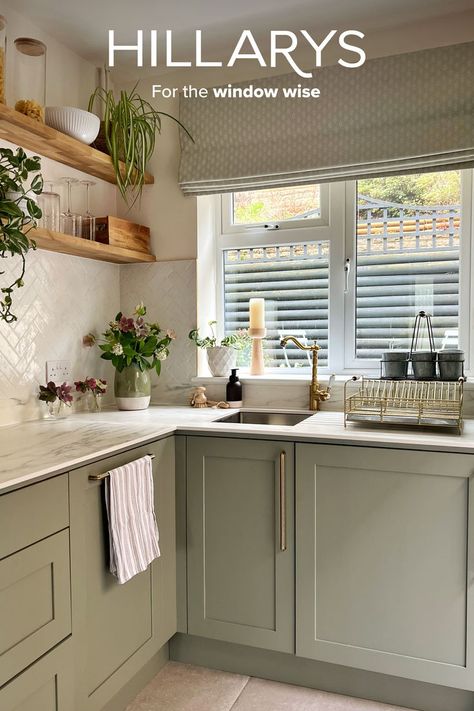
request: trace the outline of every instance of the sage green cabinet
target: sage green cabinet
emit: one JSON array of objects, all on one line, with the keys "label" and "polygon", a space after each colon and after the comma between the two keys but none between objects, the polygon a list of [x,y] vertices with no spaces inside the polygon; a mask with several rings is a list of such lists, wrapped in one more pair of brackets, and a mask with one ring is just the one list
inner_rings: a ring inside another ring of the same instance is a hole
[{"label": "sage green cabinet", "polygon": [[296,493],[297,607],[296,652],[299,656],[470,690],[474,690],[474,668],[472,642],[473,605],[472,582],[474,574],[471,477],[474,471],[473,456],[358,447],[299,444],[296,448]]},{"label": "sage green cabinet", "polygon": [[75,711],[73,695],[71,641],[70,638],[50,652],[9,683],[0,689],[0,708],[4,711]]},{"label": "sage green cabinet", "polygon": [[[146,663],[168,640],[176,631],[176,547],[175,524],[175,471],[174,438],[169,438],[124,453],[72,472],[70,476],[71,506],[71,537],[73,632],[75,663],[76,707],[82,711],[99,711]],[[146,570],[121,586],[108,571],[108,537],[103,482],[90,480],[89,476],[99,474],[138,458],[146,454],[155,454],[153,464],[156,514],[160,535],[161,556]]]},{"label": "sage green cabinet", "polygon": [[69,558],[69,531],[66,529],[18,552],[0,561],[0,686],[24,669],[70,634],[71,629],[70,581]]},{"label": "sage green cabinet", "polygon": [[195,635],[286,652],[294,652],[294,444],[279,442],[206,437],[189,437],[187,441],[187,557],[188,589],[188,633]]}]

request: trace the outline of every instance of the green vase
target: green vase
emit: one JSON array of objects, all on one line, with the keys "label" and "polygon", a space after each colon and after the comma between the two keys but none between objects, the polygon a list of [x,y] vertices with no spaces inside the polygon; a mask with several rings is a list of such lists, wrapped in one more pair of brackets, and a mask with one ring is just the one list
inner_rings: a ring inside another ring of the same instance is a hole
[{"label": "green vase", "polygon": [[120,372],[116,369],[114,384],[114,392],[118,408],[121,410],[141,410],[145,409],[149,406],[151,393],[151,380],[149,370],[141,371],[137,365],[132,365],[125,368]]}]

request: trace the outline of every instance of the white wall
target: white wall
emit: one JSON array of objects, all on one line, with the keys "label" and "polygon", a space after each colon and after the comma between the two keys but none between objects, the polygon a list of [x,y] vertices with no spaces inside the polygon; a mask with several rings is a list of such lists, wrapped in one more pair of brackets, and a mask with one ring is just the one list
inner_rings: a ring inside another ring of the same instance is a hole
[{"label": "white wall", "polygon": [[95,86],[95,67],[72,52],[69,48],[55,40],[53,36],[45,32],[32,23],[29,18],[16,12],[0,0],[0,13],[6,18],[8,43],[7,50],[7,103],[11,103],[14,97],[13,76],[14,39],[18,37],[27,37],[37,39],[45,43],[47,47],[47,61],[46,74],[47,78],[46,95],[46,105],[68,105],[86,109],[89,96]]},{"label": "white wall", "polygon": [[[113,370],[99,358],[99,350],[82,348],[82,336],[92,330],[101,332],[120,307],[119,267],[115,265],[37,250],[28,254],[25,286],[14,294],[14,310],[19,320],[11,325],[0,320],[0,425],[11,424],[40,416],[41,409],[36,397],[39,384],[45,382],[45,360],[71,360],[73,379],[95,376],[113,380]],[[6,95],[11,97],[12,59],[11,45],[15,37],[26,36],[42,40],[47,46],[47,103],[87,107],[87,100],[95,85],[95,68],[34,26],[29,21],[0,2],[0,11],[7,18],[9,43],[7,54],[7,77],[11,91]],[[92,191],[92,208],[96,215],[116,212],[116,187],[98,179]],[[45,177],[56,181],[64,175],[84,179],[90,176],[48,159],[42,158],[42,172]],[[0,271],[7,270],[0,280],[3,286],[16,268],[15,259],[7,258],[0,265]],[[80,211],[83,207],[83,191],[75,187],[73,195],[73,208]],[[1,141],[0,146],[14,146]],[[56,184],[63,197],[65,192]]]}]

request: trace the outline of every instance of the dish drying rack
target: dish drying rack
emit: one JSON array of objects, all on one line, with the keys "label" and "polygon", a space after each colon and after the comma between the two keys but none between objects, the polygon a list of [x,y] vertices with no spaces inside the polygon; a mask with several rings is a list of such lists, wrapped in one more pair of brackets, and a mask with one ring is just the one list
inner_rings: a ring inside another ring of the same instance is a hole
[{"label": "dish drying rack", "polygon": [[[464,378],[457,381],[418,381],[410,380],[394,381],[354,376],[344,385],[344,427],[348,421],[376,422],[386,424],[412,424],[424,426],[452,427],[457,429],[460,435],[463,427],[463,390]],[[348,387],[360,379],[358,391],[348,395]]]}]

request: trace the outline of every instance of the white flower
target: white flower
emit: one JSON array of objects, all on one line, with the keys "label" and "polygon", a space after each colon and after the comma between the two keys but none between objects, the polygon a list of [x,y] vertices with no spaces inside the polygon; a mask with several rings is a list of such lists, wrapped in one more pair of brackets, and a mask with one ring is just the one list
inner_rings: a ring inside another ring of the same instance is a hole
[{"label": "white flower", "polygon": [[165,349],[162,349],[156,353],[156,358],[160,361],[162,361],[166,360],[168,354],[167,353]]},{"label": "white flower", "polygon": [[118,356],[123,355],[123,348],[121,344],[115,344],[112,348],[112,352],[113,354]]}]

